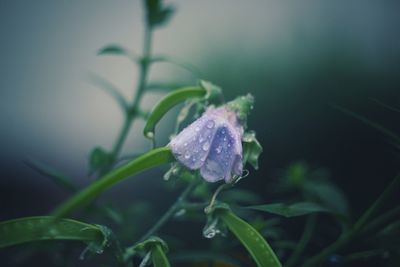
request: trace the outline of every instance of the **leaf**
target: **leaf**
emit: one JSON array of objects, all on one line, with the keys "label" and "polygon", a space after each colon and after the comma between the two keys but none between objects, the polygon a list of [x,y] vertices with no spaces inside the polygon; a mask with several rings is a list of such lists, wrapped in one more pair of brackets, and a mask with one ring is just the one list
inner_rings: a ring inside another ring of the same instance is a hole
[{"label": "leaf", "polygon": [[328,212],[329,210],[315,203],[309,202],[301,202],[289,205],[282,203],[269,204],[261,205],[256,205],[247,207],[245,208],[252,209],[262,211],[274,214],[283,216],[287,218],[305,215],[312,213],[319,212]]},{"label": "leaf", "polygon": [[347,200],[344,194],[338,187],[331,183],[327,181],[323,182],[311,181],[307,181],[304,185],[304,190],[306,194],[310,195],[310,194],[317,198],[321,203],[324,206],[328,208],[333,210],[333,211],[344,215],[348,214],[349,209],[348,205]]},{"label": "leaf", "polygon": [[368,125],[389,137],[393,139],[396,143],[400,143],[400,136],[387,129],[381,125],[370,120],[352,111],[342,107],[335,105],[333,105],[334,108],[344,113],[353,117],[367,125]]},{"label": "leaf", "polygon": [[178,83],[168,82],[159,82],[155,81],[157,82],[148,82],[146,85],[146,90],[149,91],[170,91],[179,88],[184,87],[184,85]]},{"label": "leaf", "polygon": [[228,209],[220,209],[216,211],[217,216],[221,218],[227,226],[231,232],[235,235],[250,254],[259,267],[280,267],[282,266],[279,260],[272,249],[264,238],[249,224],[243,220],[238,217]]},{"label": "leaf", "polygon": [[0,222],[0,248],[2,248],[10,246],[34,241],[49,240],[75,240],[84,242],[88,244],[95,244],[104,247],[108,238],[102,228],[96,225],[89,224],[70,219],[61,219],[51,224],[54,218],[50,216],[38,216],[34,217],[27,217]]},{"label": "leaf", "polygon": [[261,153],[262,153],[263,149],[261,145],[256,138],[255,132],[254,131],[250,131],[250,132],[245,133],[242,139],[243,143],[244,158],[244,162],[248,162],[257,170],[259,166],[258,164],[258,160]]},{"label": "leaf", "polygon": [[68,178],[62,174],[58,173],[57,171],[46,165],[32,158],[28,158],[25,162],[27,166],[28,166],[42,175],[48,177],[57,184],[74,193],[77,189],[75,185]]},{"label": "leaf", "polygon": [[87,204],[103,192],[115,184],[126,178],[133,176],[145,170],[167,163],[174,161],[174,158],[169,147],[162,147],[150,151],[135,159],[119,167],[90,185],[76,194],[55,210],[53,214],[56,218],[60,218],[73,211]]},{"label": "leaf", "polygon": [[121,108],[124,113],[129,109],[129,105],[125,98],[119,91],[115,86],[105,79],[95,74],[89,74],[89,79],[91,83],[97,86],[104,91],[114,98]]},{"label": "leaf", "polygon": [[170,267],[170,264],[166,256],[162,246],[160,244],[156,244],[151,250],[151,256],[154,267]]},{"label": "leaf", "polygon": [[99,171],[104,167],[108,167],[112,162],[112,158],[111,154],[106,151],[102,148],[101,147],[97,147],[93,149],[91,153],[90,152],[89,165],[90,173],[93,173]]},{"label": "leaf", "polygon": [[174,91],[168,94],[162,99],[158,102],[152,110],[144,128],[144,134],[147,138],[152,139],[154,138],[154,132],[156,124],[160,121],[163,116],[172,108],[178,104],[190,98],[202,97],[206,96],[207,92],[204,88],[197,86],[192,87],[185,87]]},{"label": "leaf", "polygon": [[158,27],[163,25],[166,24],[172,15],[175,9],[171,6],[163,7],[162,4],[162,0],[145,0],[145,4],[147,13],[146,15],[147,23],[150,27]]},{"label": "leaf", "polygon": [[169,63],[179,67],[185,70],[186,70],[195,76],[201,76],[201,74],[199,70],[194,66],[193,65],[176,58],[169,56],[160,55],[156,56],[153,56],[150,61],[152,62],[150,63],[155,63],[159,62],[163,63]]},{"label": "leaf", "polygon": [[139,58],[133,52],[126,49],[119,45],[115,44],[111,44],[111,45],[106,46],[101,49],[98,51],[98,55],[113,55],[126,56],[130,59],[135,62],[140,62]]}]

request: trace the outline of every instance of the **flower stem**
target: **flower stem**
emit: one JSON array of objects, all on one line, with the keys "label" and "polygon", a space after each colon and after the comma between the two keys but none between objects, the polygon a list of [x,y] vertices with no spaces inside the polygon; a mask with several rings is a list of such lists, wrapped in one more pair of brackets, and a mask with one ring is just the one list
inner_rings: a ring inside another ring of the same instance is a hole
[{"label": "flower stem", "polygon": [[315,215],[310,215],[307,219],[304,231],[295,249],[291,255],[290,256],[285,265],[286,267],[290,267],[295,266],[301,255],[304,251],[312,236],[316,223],[317,216]]},{"label": "flower stem", "polygon": [[[197,184],[197,179],[193,181],[186,187],[186,188],[179,196],[176,200],[163,215],[145,234],[141,237],[137,243],[142,242],[149,238],[151,236],[155,234],[161,229],[164,224],[168,222],[171,217],[179,210]],[[125,262],[126,261],[127,261],[135,255],[135,248],[136,244],[134,245],[126,248],[124,255]]]}]

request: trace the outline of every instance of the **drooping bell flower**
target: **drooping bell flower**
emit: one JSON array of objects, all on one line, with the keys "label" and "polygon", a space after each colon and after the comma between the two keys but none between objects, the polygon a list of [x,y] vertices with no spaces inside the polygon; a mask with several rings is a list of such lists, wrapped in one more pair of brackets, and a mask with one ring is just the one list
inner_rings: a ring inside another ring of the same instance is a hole
[{"label": "drooping bell flower", "polygon": [[183,165],[192,170],[199,170],[202,177],[209,182],[215,182],[220,180],[224,180],[228,183],[232,180],[234,176],[241,176],[243,169],[243,155],[242,140],[247,116],[255,99],[250,95],[238,97],[238,98],[218,108],[210,107],[204,112],[202,116],[195,121],[180,132],[177,136],[173,138],[169,144],[176,159]]}]

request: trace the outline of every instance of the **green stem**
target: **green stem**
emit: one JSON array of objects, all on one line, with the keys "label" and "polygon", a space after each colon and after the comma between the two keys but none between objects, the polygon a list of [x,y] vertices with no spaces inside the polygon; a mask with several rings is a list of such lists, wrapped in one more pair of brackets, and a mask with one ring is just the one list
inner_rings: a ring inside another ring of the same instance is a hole
[{"label": "green stem", "polygon": [[363,227],[362,232],[363,233],[367,232],[372,231],[377,227],[385,223],[400,214],[400,206],[399,206],[390,210],[379,216],[374,220],[367,224]]},{"label": "green stem", "polygon": [[[139,240],[138,243],[141,242],[145,241],[147,239],[151,236],[157,233],[165,223],[169,221],[169,220],[181,207],[197,184],[197,181],[192,181],[186,188],[179,196],[176,200],[163,215]],[[126,262],[127,261],[135,255],[135,248],[136,244],[127,248],[126,248],[124,257]]]},{"label": "green stem", "polygon": [[93,200],[97,196],[107,189],[125,178],[132,176],[145,170],[166,163],[172,162],[174,158],[169,147],[162,147],[150,151],[118,168],[96,181],[86,188],[75,195],[54,211],[52,215],[58,218],[62,217]]},{"label": "green stem", "polygon": [[287,261],[285,265],[285,267],[290,267],[295,266],[303,252],[305,251],[306,247],[310,240],[316,224],[317,215],[310,215],[307,219],[304,231],[295,249]]},{"label": "green stem", "polygon": [[126,112],[123,126],[113,147],[111,154],[111,161],[101,173],[102,175],[110,171],[114,165],[117,160],[122,148],[125,141],[127,137],[132,124],[137,117],[139,108],[144,91],[145,91],[150,62],[151,52],[152,32],[152,28],[146,26],[143,49],[143,54],[139,70],[139,77],[138,82],[131,106],[129,106]]},{"label": "green stem", "polygon": [[346,245],[359,234],[365,225],[368,221],[380,208],[386,199],[390,196],[400,183],[400,174],[398,174],[386,188],[383,192],[365,212],[355,224],[351,230],[344,234],[336,241],[316,255],[311,258],[302,265],[302,267],[312,267],[317,266],[324,260],[329,256]]}]

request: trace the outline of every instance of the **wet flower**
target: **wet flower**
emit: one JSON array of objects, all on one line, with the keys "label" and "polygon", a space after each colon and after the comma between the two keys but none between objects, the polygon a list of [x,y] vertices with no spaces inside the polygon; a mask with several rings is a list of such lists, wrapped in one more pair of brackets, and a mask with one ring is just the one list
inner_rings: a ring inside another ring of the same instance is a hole
[{"label": "wet flower", "polygon": [[210,107],[204,112],[202,116],[180,132],[177,136],[173,138],[169,144],[176,159],[182,164],[188,168],[194,170],[199,170],[202,177],[209,182],[215,182],[220,180],[224,180],[229,183],[235,175],[240,176],[243,170],[243,156],[242,139],[244,132],[245,119],[250,109],[253,102],[253,97],[249,95],[245,97],[241,97],[219,108]]}]

